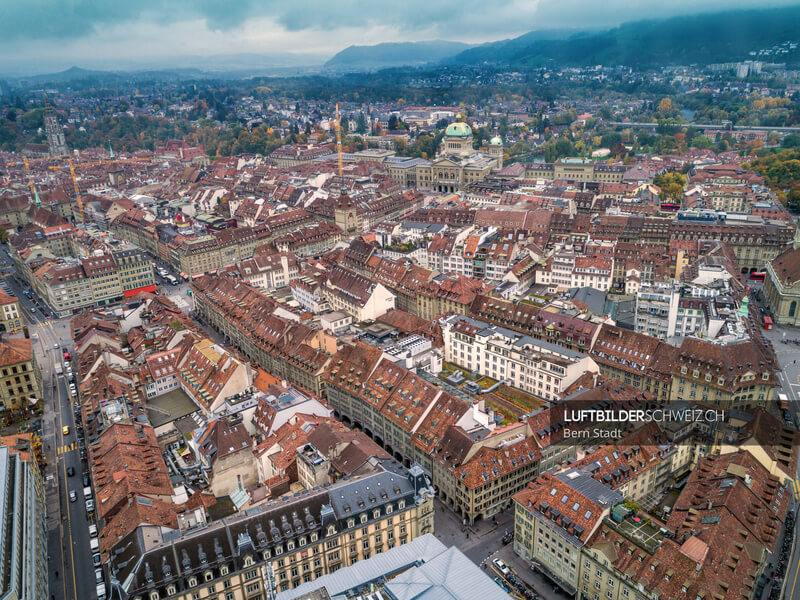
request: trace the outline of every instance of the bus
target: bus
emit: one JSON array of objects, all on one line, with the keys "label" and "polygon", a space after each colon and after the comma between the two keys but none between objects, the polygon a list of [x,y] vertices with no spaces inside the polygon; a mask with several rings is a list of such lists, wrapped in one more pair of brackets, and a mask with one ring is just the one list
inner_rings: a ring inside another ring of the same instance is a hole
[{"label": "bus", "polygon": [[750,280],[765,281],[766,274],[765,270],[761,272],[754,272],[750,274],[749,278]]},{"label": "bus", "polygon": [[763,319],[763,328],[766,330],[771,330],[773,327],[773,322],[770,316],[764,316]]},{"label": "bus", "polygon": [[662,211],[676,211],[680,210],[681,206],[679,203],[666,202],[662,202],[664,203],[661,203],[660,207]]}]

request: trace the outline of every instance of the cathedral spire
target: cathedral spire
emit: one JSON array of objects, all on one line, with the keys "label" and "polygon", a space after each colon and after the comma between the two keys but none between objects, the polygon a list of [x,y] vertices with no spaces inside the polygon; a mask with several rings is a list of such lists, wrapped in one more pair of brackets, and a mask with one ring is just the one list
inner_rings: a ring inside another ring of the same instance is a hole
[{"label": "cathedral spire", "polygon": [[44,120],[45,132],[50,156],[54,157],[68,154],[68,150],[63,131],[58,121],[58,116],[45,91],[44,98]]}]

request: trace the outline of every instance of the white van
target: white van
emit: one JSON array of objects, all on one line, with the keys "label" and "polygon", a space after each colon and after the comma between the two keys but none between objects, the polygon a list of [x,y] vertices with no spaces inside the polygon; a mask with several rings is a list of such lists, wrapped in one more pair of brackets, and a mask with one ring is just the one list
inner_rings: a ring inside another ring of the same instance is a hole
[{"label": "white van", "polygon": [[86,486],[83,490],[84,498],[89,500],[92,496],[92,490],[90,486]]},{"label": "white van", "polygon": [[92,552],[95,553],[95,552],[99,552],[99,542],[97,538],[91,538],[90,541],[90,547]]},{"label": "white van", "polygon": [[105,600],[106,598],[106,592],[105,585],[103,584],[98,584],[96,587],[96,592],[98,599],[99,600]]},{"label": "white van", "polygon": [[88,528],[90,539],[92,538],[96,538],[98,537],[97,533],[97,527],[95,524],[91,524]]}]

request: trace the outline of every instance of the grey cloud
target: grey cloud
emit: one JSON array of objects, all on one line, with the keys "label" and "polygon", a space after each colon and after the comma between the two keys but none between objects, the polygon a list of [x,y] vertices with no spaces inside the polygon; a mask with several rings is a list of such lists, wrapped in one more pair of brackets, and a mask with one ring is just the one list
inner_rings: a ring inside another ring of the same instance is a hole
[{"label": "grey cloud", "polygon": [[[559,27],[604,27],[635,19],[699,11],[764,6],[757,0],[664,0],[658,3],[638,0],[440,0],[310,0],[3,0],[0,4],[0,38],[6,41],[19,40],[80,39],[110,26],[150,22],[161,24],[203,19],[209,29],[227,31],[237,28],[252,18],[269,17],[286,30],[293,32],[382,25],[401,32],[426,29],[445,39],[466,40],[477,35]],[[769,5],[793,4],[797,0],[772,0]],[[359,40],[344,40],[344,46]]]}]

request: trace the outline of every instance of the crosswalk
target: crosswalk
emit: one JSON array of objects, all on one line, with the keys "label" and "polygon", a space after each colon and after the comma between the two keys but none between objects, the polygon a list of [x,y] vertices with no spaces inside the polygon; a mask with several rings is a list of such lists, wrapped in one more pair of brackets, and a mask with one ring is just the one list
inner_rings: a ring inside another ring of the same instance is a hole
[{"label": "crosswalk", "polygon": [[72,442],[71,444],[59,446],[57,450],[58,455],[62,455],[74,450],[78,448],[77,442]]}]

